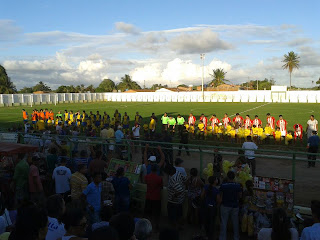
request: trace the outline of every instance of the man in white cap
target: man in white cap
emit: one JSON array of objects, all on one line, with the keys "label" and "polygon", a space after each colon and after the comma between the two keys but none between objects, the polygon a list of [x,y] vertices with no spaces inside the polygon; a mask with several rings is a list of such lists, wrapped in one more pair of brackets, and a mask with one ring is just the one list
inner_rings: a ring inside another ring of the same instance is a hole
[{"label": "man in white cap", "polygon": [[160,154],[161,158],[159,163],[157,163],[157,159],[153,151],[149,158],[148,156],[149,144],[146,144],[144,154],[144,163],[142,166],[141,172],[142,177],[142,181],[144,181],[145,174],[146,175],[151,173],[151,170],[153,164],[154,164],[158,166],[158,172],[157,170],[158,175],[160,173],[160,169],[163,165],[165,161],[165,157],[163,152],[160,146],[157,147],[158,150]]}]

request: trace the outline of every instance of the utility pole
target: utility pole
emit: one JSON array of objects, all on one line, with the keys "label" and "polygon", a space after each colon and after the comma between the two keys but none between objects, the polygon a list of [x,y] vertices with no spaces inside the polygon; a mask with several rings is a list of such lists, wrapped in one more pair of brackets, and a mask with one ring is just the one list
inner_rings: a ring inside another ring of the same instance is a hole
[{"label": "utility pole", "polygon": [[201,55],[200,53],[200,58],[202,61],[202,99],[204,103],[204,63],[205,55],[203,52]]}]

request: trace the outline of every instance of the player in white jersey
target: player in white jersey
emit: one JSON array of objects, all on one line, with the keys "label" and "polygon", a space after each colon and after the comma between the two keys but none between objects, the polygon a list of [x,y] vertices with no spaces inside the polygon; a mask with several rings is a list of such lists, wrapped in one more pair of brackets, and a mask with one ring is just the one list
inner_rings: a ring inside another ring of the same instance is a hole
[{"label": "player in white jersey", "polygon": [[314,115],[311,115],[309,120],[307,121],[307,125],[306,130],[308,138],[312,136],[312,132],[315,131],[319,132],[318,131],[318,122],[314,117]]},{"label": "player in white jersey", "polygon": [[279,115],[279,120],[277,121],[277,125],[280,129],[282,138],[283,137],[285,137],[287,133],[287,121],[283,119],[283,116],[281,115]]}]

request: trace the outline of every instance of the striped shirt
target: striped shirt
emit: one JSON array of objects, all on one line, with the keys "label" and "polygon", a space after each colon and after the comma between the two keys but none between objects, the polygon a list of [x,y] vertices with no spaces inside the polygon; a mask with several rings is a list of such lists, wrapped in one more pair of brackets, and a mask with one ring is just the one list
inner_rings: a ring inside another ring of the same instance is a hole
[{"label": "striped shirt", "polygon": [[88,184],[88,180],[87,179],[83,174],[79,172],[74,172],[76,173],[72,174],[70,181],[71,191],[71,198],[74,199],[78,199],[81,195],[82,193],[86,188]]},{"label": "striped shirt", "polygon": [[168,202],[176,204],[182,204],[185,198],[185,183],[186,179],[179,171],[175,171],[177,172],[172,176],[169,179],[167,190],[168,192]]}]

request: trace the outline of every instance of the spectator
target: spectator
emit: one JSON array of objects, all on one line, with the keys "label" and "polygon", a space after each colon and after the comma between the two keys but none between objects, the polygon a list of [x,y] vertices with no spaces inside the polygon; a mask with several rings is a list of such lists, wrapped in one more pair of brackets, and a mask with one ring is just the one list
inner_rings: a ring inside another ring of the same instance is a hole
[{"label": "spectator", "polygon": [[73,174],[72,175],[70,180],[71,192],[71,197],[73,200],[78,199],[79,199],[82,193],[86,188],[88,184],[88,181],[85,175],[86,175],[87,171],[87,165],[78,165],[78,171]]},{"label": "spectator", "polygon": [[43,188],[39,173],[39,169],[38,168],[40,159],[38,157],[34,156],[32,159],[32,162],[30,166],[29,177],[29,184],[30,200],[34,202],[34,203],[43,204],[44,202],[44,197]]},{"label": "spectator", "polygon": [[185,169],[186,168],[182,167],[182,163],[184,162],[182,159],[178,158],[176,158],[175,162],[175,166],[176,170],[180,172],[185,178],[187,178],[187,174]]},{"label": "spectator", "polygon": [[86,150],[82,150],[80,151],[80,155],[79,157],[75,159],[75,164],[77,168],[80,165],[84,165],[88,166],[88,159],[87,152]]},{"label": "spectator", "polygon": [[134,233],[136,238],[139,240],[149,240],[151,239],[152,231],[152,227],[151,222],[147,219],[143,218],[138,221],[137,221],[135,225],[135,229]]},{"label": "spectator", "polygon": [[134,234],[135,226],[134,219],[127,213],[119,213],[111,218],[110,221],[110,226],[114,228],[117,232],[119,236],[119,240],[133,240],[135,239]]},{"label": "spectator", "polygon": [[219,180],[220,179],[214,176],[210,176],[208,179],[209,184],[205,185],[202,191],[201,197],[204,201],[204,215],[203,213],[204,219],[204,225],[206,233],[206,235],[209,240],[213,239],[215,230],[215,220],[217,216],[217,206],[219,203],[218,199],[219,191],[217,187]]},{"label": "spectator", "polygon": [[190,176],[187,181],[188,193],[188,216],[187,218],[189,223],[193,222],[193,219],[195,224],[199,224],[199,213],[198,209],[200,206],[200,197],[202,189],[204,185],[203,181],[202,181],[198,175],[198,171],[195,167],[190,170]]},{"label": "spectator", "polygon": [[159,234],[159,240],[179,240],[179,232],[175,229],[165,228],[167,229],[163,229]]},{"label": "spectator", "polygon": [[85,236],[87,225],[87,220],[84,213],[81,209],[77,208],[70,208],[68,209],[67,209],[65,214],[63,218],[63,222],[65,225],[66,234],[60,239],[63,240],[87,240],[87,238],[83,238],[83,236]]},{"label": "spectator", "polygon": [[227,182],[221,184],[220,189],[220,196],[222,203],[220,209],[221,214],[220,235],[220,240],[226,240],[227,228],[228,220],[230,215],[233,224],[234,240],[239,240],[239,202],[241,195],[242,190],[240,184],[234,182],[235,177],[235,173],[230,170],[227,174]]},{"label": "spectator", "polygon": [[107,163],[103,160],[102,159],[102,153],[99,149],[95,154],[95,159],[92,160],[89,165],[89,172],[91,176],[95,173],[99,172],[100,173],[104,172],[104,169],[107,168]]},{"label": "spectator", "polygon": [[88,204],[87,208],[90,221],[91,224],[95,223],[100,221],[99,218],[101,206],[101,182],[102,178],[101,173],[94,173],[92,177],[93,177],[93,182],[91,182],[83,192],[83,193],[86,197],[87,203]]},{"label": "spectator", "polygon": [[63,214],[64,216],[65,210],[65,204],[64,200],[62,196],[58,194],[49,197],[47,201],[48,221],[49,222],[48,227],[48,231],[46,236],[46,240],[56,240],[65,235],[66,233],[64,226],[64,225],[61,221]]},{"label": "spectator", "polygon": [[49,154],[48,154],[46,159],[47,163],[47,171],[50,176],[52,176],[53,171],[55,168],[58,162],[58,160],[57,149],[55,148],[51,148],[49,152],[51,153]]},{"label": "spectator", "polygon": [[113,228],[109,226],[105,226],[107,227],[102,227],[97,229],[93,232],[89,238],[89,240],[119,240],[119,237],[117,231]]},{"label": "spectator", "polygon": [[124,133],[122,131],[122,127],[123,126],[119,125],[116,132],[115,133],[115,140],[117,144],[121,144],[122,142],[123,137],[124,139]]},{"label": "spectator", "polygon": [[28,203],[18,209],[17,220],[14,228],[9,237],[9,240],[44,240],[47,234],[48,228],[48,218],[47,214],[45,210],[31,203]]},{"label": "spectator", "polygon": [[[134,126],[133,125],[132,130],[133,140],[139,140],[140,138],[140,125],[137,121]],[[137,153],[138,146],[140,145],[140,142],[134,142],[134,145],[135,153]]]},{"label": "spectator", "polygon": [[109,221],[111,218],[113,214],[113,211],[112,206],[104,206],[101,208],[100,215],[100,220],[102,221],[93,224],[92,227],[92,231],[95,231],[96,229],[104,227],[109,226]]},{"label": "spectator", "polygon": [[148,157],[149,144],[146,144],[144,152],[144,163],[142,166],[142,179],[144,182],[144,177],[148,174],[152,173],[151,172],[152,165],[157,165],[157,174],[160,175],[160,169],[163,165],[165,160],[165,157],[163,152],[160,146],[157,148],[160,154],[161,158],[159,163],[157,163],[157,159],[154,153],[150,156]]},{"label": "spectator", "polygon": [[146,200],[145,205],[145,213],[150,216],[151,216],[151,218],[155,223],[156,229],[160,228],[159,227],[159,220],[161,212],[161,191],[163,187],[163,184],[162,177],[158,176],[157,172],[158,170],[158,165],[154,164],[152,164],[151,169],[151,173],[145,176],[145,182],[147,186]]},{"label": "spectator", "polygon": [[217,148],[215,148],[214,151],[213,169],[214,176],[215,176],[220,179],[222,171],[222,156],[219,152],[219,149]]},{"label": "spectator", "polygon": [[70,169],[66,167],[66,159],[64,158],[62,158],[60,162],[60,166],[54,169],[52,177],[55,181],[55,185],[56,193],[59,194],[68,194],[70,191],[70,183],[71,173]]},{"label": "spectator", "polygon": [[185,197],[185,186],[186,178],[178,171],[172,166],[168,164],[167,170],[169,177],[170,175],[167,188],[168,194],[168,200],[167,207],[169,220],[172,222],[173,226],[177,228],[178,226],[178,222],[182,216],[182,207]]},{"label": "spectator", "polygon": [[58,158],[58,163],[59,165],[63,158],[64,160],[65,158],[66,163],[66,167],[68,167],[71,171],[73,174],[76,170],[76,168],[74,160],[68,157],[67,154],[67,149],[61,149],[61,153],[59,157]]},{"label": "spectator", "polygon": [[125,212],[129,211],[130,199],[130,190],[132,186],[129,179],[128,178],[124,176],[124,169],[125,168],[119,167],[116,172],[116,176],[113,178],[112,182],[115,192],[115,205],[117,212]]},{"label": "spectator", "polygon": [[114,202],[114,195],[115,191],[112,183],[108,180],[111,180],[107,178],[107,174],[103,173],[102,172],[102,176],[101,189],[102,187],[101,194],[101,201],[103,202],[109,200],[111,200],[113,204]]},{"label": "spectator", "polygon": [[188,156],[190,156],[189,148],[188,147],[189,133],[185,126],[179,125],[177,126],[183,129],[180,132],[179,130],[180,138],[180,142],[178,154],[177,156],[180,156],[181,155],[181,151],[182,147],[184,147],[186,151]]},{"label": "spectator", "polygon": [[27,161],[27,156],[19,155],[18,158],[18,162],[14,170],[14,174],[13,179],[15,187],[15,195],[16,201],[18,204],[24,200],[28,198],[28,185],[29,169],[29,165]]},{"label": "spectator", "polygon": [[299,239],[299,235],[296,229],[294,228],[290,228],[290,222],[284,209],[280,208],[273,210],[272,223],[272,228],[263,228],[259,231],[258,236],[258,240],[297,240]]},{"label": "spectator", "polygon": [[255,156],[255,152],[254,150],[258,149],[257,145],[253,142],[251,136],[247,136],[247,141],[243,143],[242,148],[243,149],[245,150],[245,157],[247,160],[251,168],[252,174],[254,177],[256,173],[256,165]]},{"label": "spectator", "polygon": [[[319,143],[320,141],[319,136],[318,136],[316,131],[313,131],[312,134],[312,136],[308,138],[308,146],[307,144],[308,152],[310,153],[314,153],[314,154],[318,152]],[[316,159],[316,155],[308,155],[308,160],[309,158],[308,164],[308,168],[313,167],[315,167]]]},{"label": "spectator", "polygon": [[319,240],[320,238],[320,201],[315,200],[311,202],[311,209],[314,222],[314,224],[310,227],[305,228],[302,232],[301,239],[302,240]]}]

